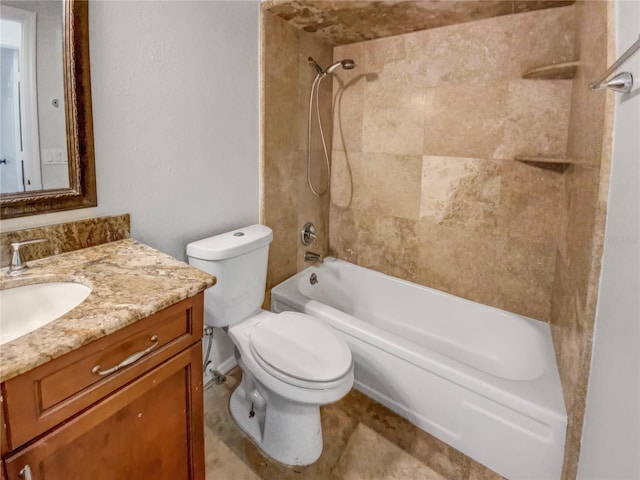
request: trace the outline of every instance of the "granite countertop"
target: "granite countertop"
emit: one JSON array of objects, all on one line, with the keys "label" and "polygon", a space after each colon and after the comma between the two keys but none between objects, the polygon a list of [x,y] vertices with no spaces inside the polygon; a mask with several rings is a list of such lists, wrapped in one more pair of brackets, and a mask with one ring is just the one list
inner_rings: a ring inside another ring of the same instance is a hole
[{"label": "granite countertop", "polygon": [[125,239],[29,262],[29,269],[19,276],[8,276],[5,267],[0,274],[0,289],[44,282],[71,281],[89,286],[93,290],[85,301],[63,316],[25,335],[0,346],[0,382],[5,381],[148,316],[184,299],[188,298],[215,284],[216,278],[132,239]]}]

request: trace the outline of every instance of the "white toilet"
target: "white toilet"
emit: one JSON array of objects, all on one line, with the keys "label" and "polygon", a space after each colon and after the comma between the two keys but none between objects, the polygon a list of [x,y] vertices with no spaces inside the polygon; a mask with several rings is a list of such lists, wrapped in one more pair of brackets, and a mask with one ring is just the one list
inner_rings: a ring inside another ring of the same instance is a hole
[{"label": "white toilet", "polygon": [[217,284],[205,291],[205,324],[215,327],[228,327],[228,333],[236,348],[236,356],[243,373],[242,381],[230,398],[230,411],[237,424],[268,455],[281,463],[289,465],[308,465],[317,460],[322,452],[322,433],[319,407],[338,400],[348,393],[354,382],[352,357],[348,345],[321,322],[305,314],[289,312],[277,314],[260,309],[264,299],[269,245],[273,237],[271,229],[262,225],[254,225],[191,243],[187,247],[187,254],[190,264],[217,277]]}]

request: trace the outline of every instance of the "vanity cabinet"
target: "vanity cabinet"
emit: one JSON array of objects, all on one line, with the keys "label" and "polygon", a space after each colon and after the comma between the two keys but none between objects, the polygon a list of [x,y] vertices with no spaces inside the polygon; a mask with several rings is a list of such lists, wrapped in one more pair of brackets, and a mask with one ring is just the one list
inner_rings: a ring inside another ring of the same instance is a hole
[{"label": "vanity cabinet", "polygon": [[204,480],[204,457],[202,381],[203,292],[109,335],[94,341],[2,384],[2,456],[7,480],[71,480],[75,479],[108,480],[148,479],[159,480]]}]

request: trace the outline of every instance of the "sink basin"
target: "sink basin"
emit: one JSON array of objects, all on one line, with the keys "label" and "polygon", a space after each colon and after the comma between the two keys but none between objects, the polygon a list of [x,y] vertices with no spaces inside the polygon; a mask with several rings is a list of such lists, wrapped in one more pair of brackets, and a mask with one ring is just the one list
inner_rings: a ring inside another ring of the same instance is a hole
[{"label": "sink basin", "polygon": [[87,298],[91,291],[89,287],[81,284],[69,282],[55,282],[51,283],[41,283],[0,290],[0,345],[26,334],[60,317],[80,304]]}]

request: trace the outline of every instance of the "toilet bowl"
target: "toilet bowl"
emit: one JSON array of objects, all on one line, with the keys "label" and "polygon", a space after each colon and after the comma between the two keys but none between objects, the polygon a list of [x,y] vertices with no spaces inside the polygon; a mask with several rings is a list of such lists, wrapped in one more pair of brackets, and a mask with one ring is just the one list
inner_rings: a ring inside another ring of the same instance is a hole
[{"label": "toilet bowl", "polygon": [[317,460],[322,452],[322,432],[319,406],[338,401],[352,388],[354,379],[352,357],[348,345],[327,326],[308,315],[293,312],[271,313],[260,308],[264,298],[268,249],[272,236],[271,229],[262,225],[255,225],[191,243],[186,247],[190,264],[216,276],[217,284],[205,292],[205,323],[210,326],[227,328],[228,335],[235,346],[236,358],[243,373],[242,381],[231,396],[229,407],[234,421],[267,455],[286,465],[308,465]]}]

